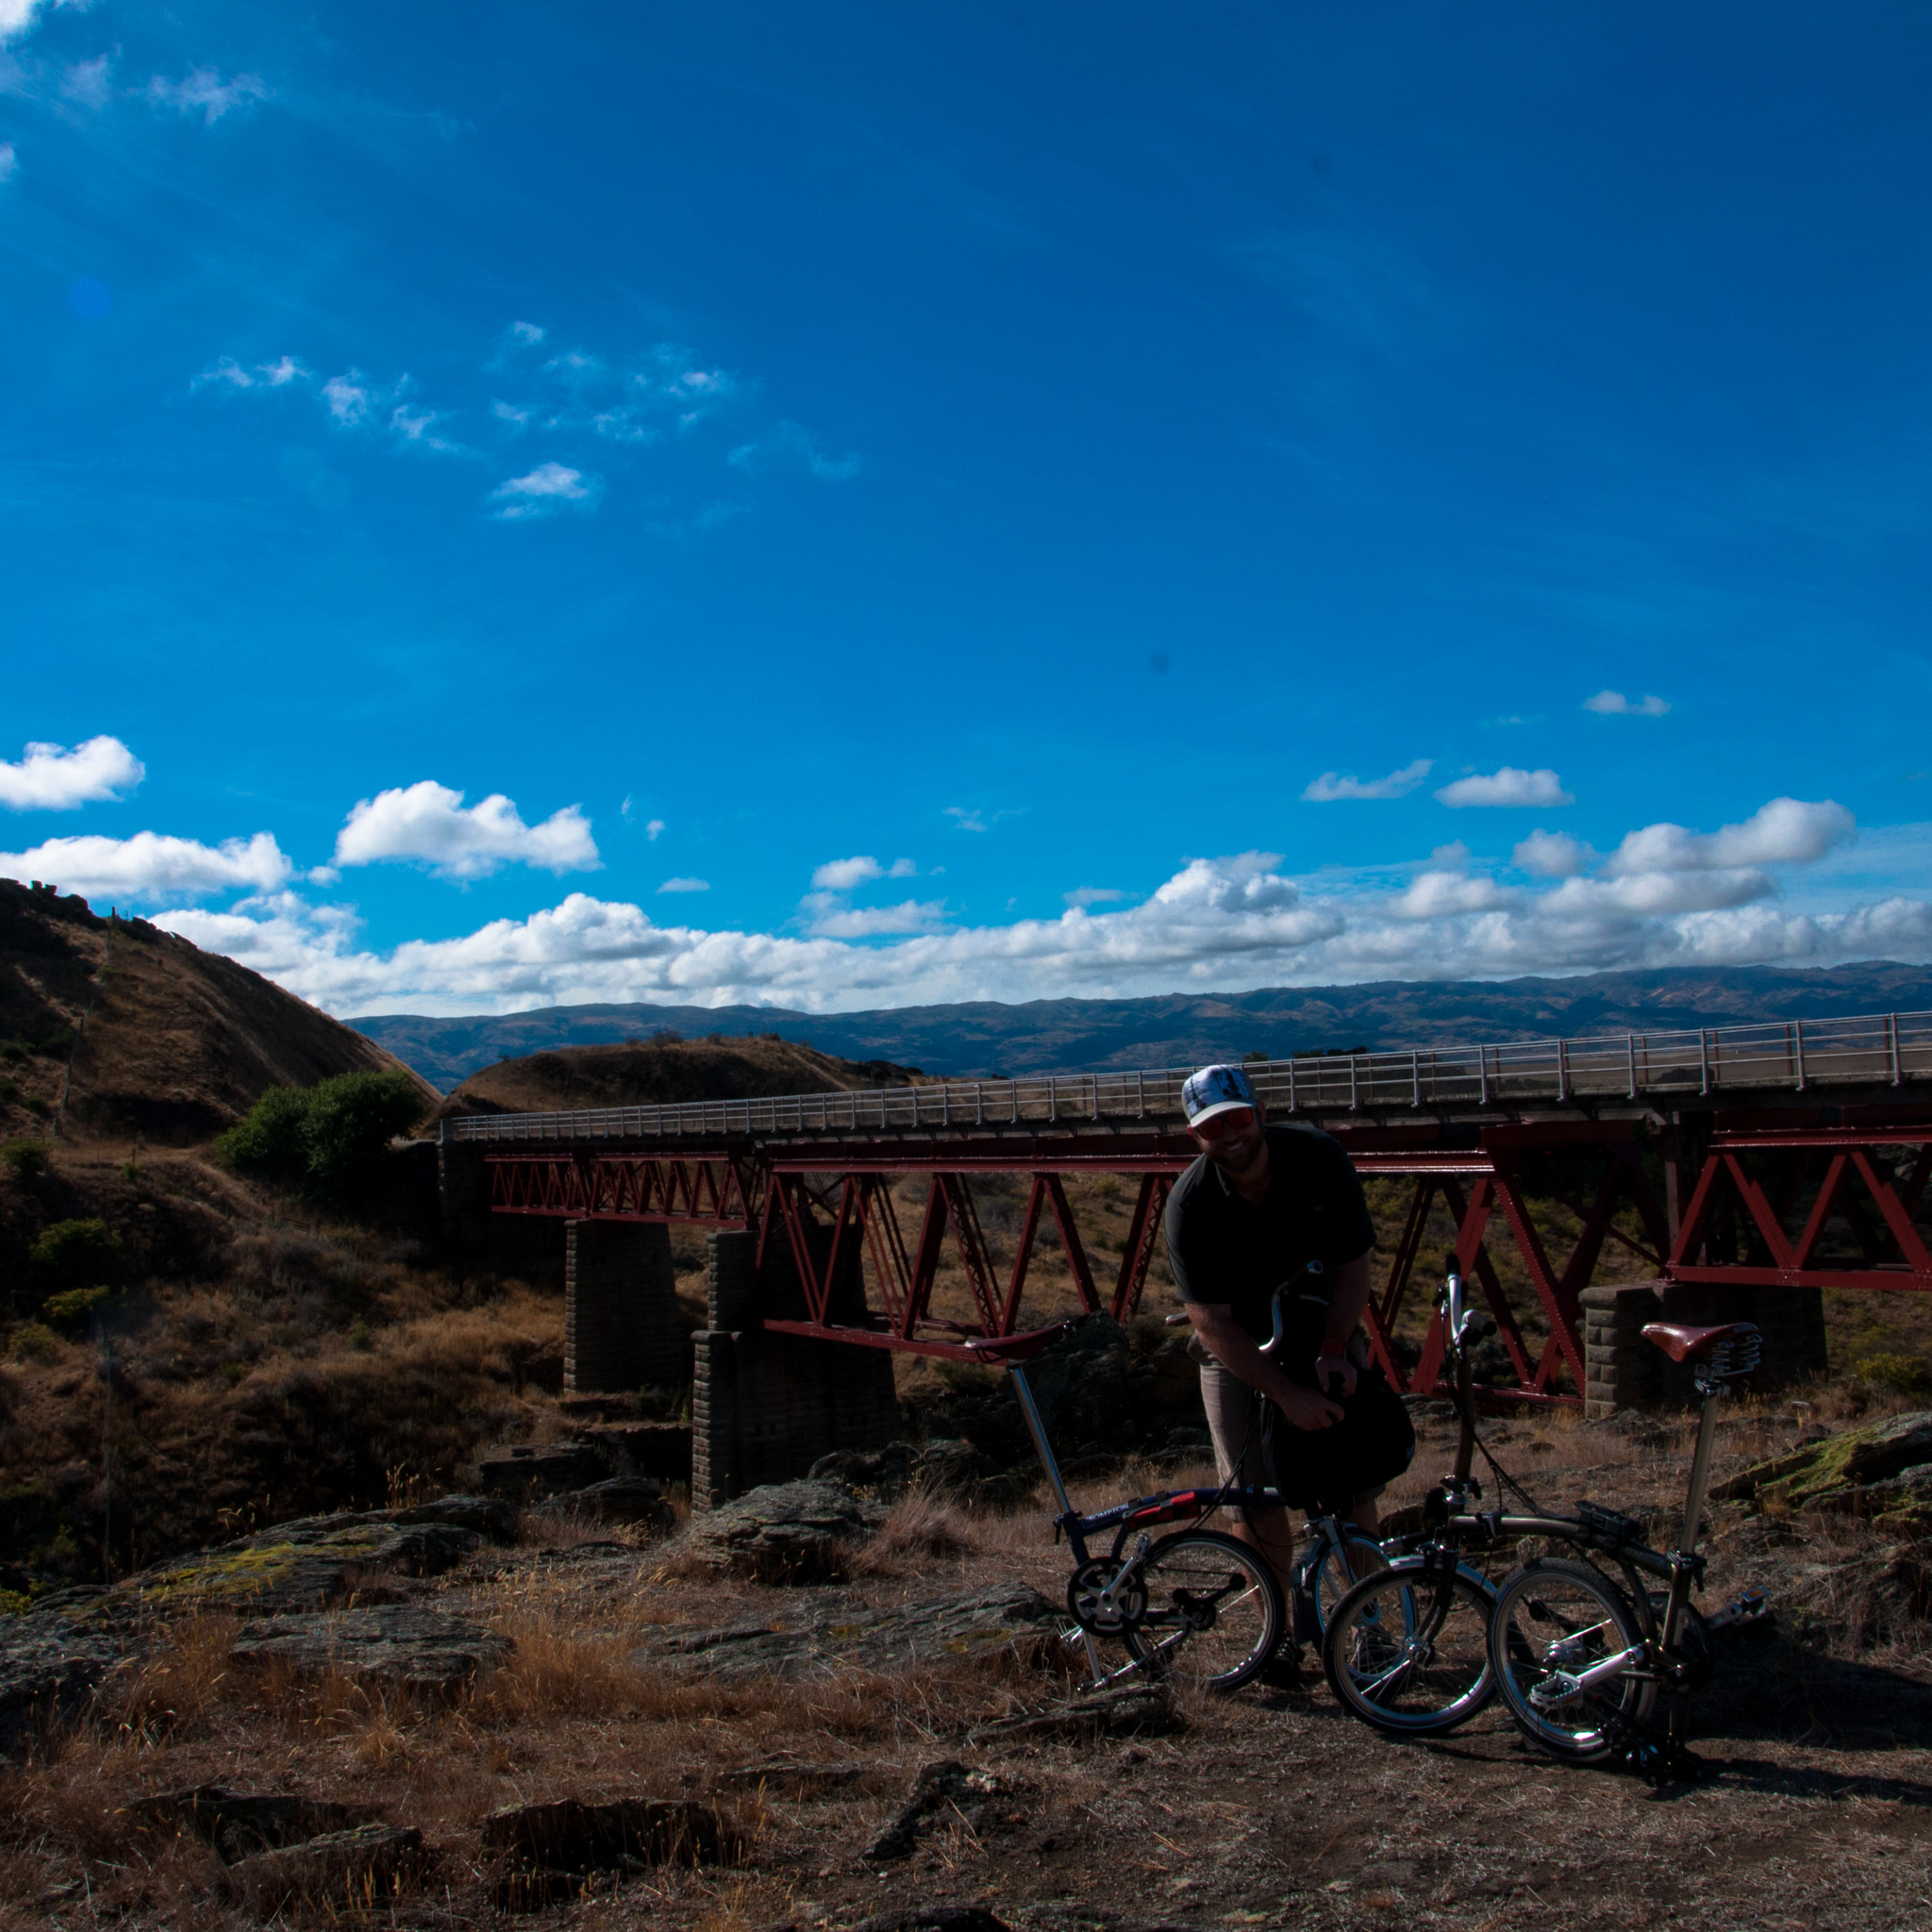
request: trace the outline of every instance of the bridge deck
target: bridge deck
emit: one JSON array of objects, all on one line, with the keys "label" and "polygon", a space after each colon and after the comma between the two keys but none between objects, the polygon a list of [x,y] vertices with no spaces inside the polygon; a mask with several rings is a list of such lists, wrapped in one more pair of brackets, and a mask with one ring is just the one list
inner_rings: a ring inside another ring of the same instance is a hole
[{"label": "bridge deck", "polygon": [[[1449,1117],[1555,1106],[1678,1108],[1718,1099],[1932,1087],[1932,1012],[1683,1030],[1309,1057],[1248,1064],[1257,1093],[1272,1111],[1316,1116],[1424,1111]],[[1181,1087],[1192,1068],[1049,1074],[753,1099],[574,1111],[457,1117],[443,1124],[446,1139],[483,1142],[666,1141],[712,1137],[782,1142],[786,1138],[1009,1128],[1034,1124],[1178,1124]]]}]

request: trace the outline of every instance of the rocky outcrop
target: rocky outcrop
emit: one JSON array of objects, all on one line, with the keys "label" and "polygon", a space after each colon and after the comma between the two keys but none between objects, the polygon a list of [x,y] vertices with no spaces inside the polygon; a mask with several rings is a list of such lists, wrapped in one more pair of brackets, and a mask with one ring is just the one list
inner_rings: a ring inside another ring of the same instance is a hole
[{"label": "rocky outcrop", "polygon": [[641,1873],[663,1864],[699,1865],[733,1862],[742,1854],[742,1841],[732,1821],[713,1807],[690,1800],[671,1801],[637,1797],[595,1804],[574,1799],[506,1807],[483,1821],[481,1846],[501,1860],[496,1895],[500,1910],[516,1911],[574,1897],[600,1873]]},{"label": "rocky outcrop", "polygon": [[455,1497],[408,1509],[341,1513],[291,1521],[212,1550],[198,1552],[145,1571],[121,1588],[137,1593],[143,1607],[166,1615],[227,1608],[243,1614],[308,1610],[340,1600],[370,1578],[387,1576],[431,1577],[448,1571],[489,1541],[508,1541],[515,1521],[505,1506],[486,1498]]},{"label": "rocky outcrop", "polygon": [[593,1443],[572,1438],[562,1441],[541,1444],[514,1444],[489,1451],[479,1463],[479,1487],[490,1495],[516,1503],[545,1501],[600,1481],[611,1474],[610,1463]]},{"label": "rocky outcrop", "polygon": [[242,1858],[228,1874],[232,1890],[259,1916],[268,1917],[298,1903],[359,1921],[393,1898],[422,1861],[422,1833],[417,1829],[369,1823]]},{"label": "rocky outcrop", "polygon": [[1932,1526],[1932,1410],[1888,1417],[1811,1443],[1747,1469],[1714,1491],[1716,1500],[1741,1500],[1781,1513],[1812,1507],[1873,1517],[1879,1526],[1920,1535]]},{"label": "rocky outcrop", "polygon": [[841,1591],[824,1591],[807,1611],[779,1619],[748,1619],[707,1631],[685,1632],[657,1640],[632,1654],[634,1662],[656,1670],[691,1670],[726,1681],[769,1674],[789,1677],[825,1675],[852,1666],[884,1669],[933,1664],[1054,1639],[1067,1615],[1029,1585],[1016,1582],[875,1610],[857,1603]]},{"label": "rocky outcrop", "polygon": [[719,1570],[774,1583],[817,1583],[841,1573],[846,1550],[874,1535],[886,1513],[884,1505],[861,1496],[848,1485],[829,1478],[808,1478],[760,1487],[694,1521],[684,1545],[693,1557]]},{"label": "rocky outcrop", "polygon": [[1096,1740],[1108,1737],[1166,1732],[1181,1727],[1172,1695],[1163,1684],[1143,1680],[1081,1695],[1052,1709],[1001,1720],[972,1732],[970,1741],[976,1743],[1029,1738],[1037,1739]]},{"label": "rocky outcrop", "polygon": [[642,1525],[655,1536],[668,1536],[675,1526],[675,1514],[663,1499],[658,1482],[647,1477],[615,1477],[556,1498],[552,1507],[612,1525]]},{"label": "rocky outcrop", "polygon": [[310,1798],[300,1794],[244,1792],[213,1783],[141,1799],[128,1809],[139,1833],[151,1840],[188,1833],[210,1844],[225,1863],[232,1864],[252,1856],[372,1823],[374,1815],[368,1807]]},{"label": "rocky outcrop", "polygon": [[871,1863],[893,1862],[914,1855],[921,1838],[942,1829],[962,1829],[977,1839],[1002,1824],[1018,1822],[1017,1813],[1010,1818],[997,1806],[997,1800],[1010,1795],[1011,1787],[989,1771],[969,1769],[959,1761],[948,1759],[927,1765],[918,1773],[910,1797],[867,1848],[863,1857]]},{"label": "rocky outcrop", "polygon": [[408,1605],[381,1605],[329,1613],[282,1615],[243,1625],[229,1654],[235,1662],[261,1664],[275,1659],[310,1675],[335,1672],[348,1676],[378,1678],[414,1689],[443,1692],[469,1681],[484,1667],[502,1661],[511,1647],[508,1641],[468,1621]]},{"label": "rocky outcrop", "polygon": [[115,1621],[95,1611],[92,1600],[62,1607],[50,1607],[21,1615],[0,1617],[0,1754],[11,1752],[42,1721],[82,1705],[104,1677],[127,1657],[134,1645],[129,1632]]}]

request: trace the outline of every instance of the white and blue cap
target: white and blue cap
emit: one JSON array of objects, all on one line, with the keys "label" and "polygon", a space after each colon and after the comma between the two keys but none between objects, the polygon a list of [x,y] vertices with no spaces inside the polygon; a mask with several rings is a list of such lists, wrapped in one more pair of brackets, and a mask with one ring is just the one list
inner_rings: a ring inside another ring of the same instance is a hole
[{"label": "white and blue cap", "polygon": [[1216,1115],[1238,1108],[1254,1108],[1257,1103],[1249,1076],[1239,1065],[1216,1064],[1201,1068],[1187,1080],[1182,1091],[1182,1105],[1191,1129]]}]

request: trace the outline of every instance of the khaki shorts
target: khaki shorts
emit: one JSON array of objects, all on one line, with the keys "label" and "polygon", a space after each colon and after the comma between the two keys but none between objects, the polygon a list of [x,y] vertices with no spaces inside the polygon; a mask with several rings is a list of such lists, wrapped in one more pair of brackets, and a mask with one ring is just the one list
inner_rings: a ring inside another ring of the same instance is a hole
[{"label": "khaki shorts", "polygon": [[[1256,1391],[1215,1358],[1195,1337],[1189,1341],[1189,1355],[1199,1364],[1201,1395],[1213,1447],[1220,1481],[1229,1481],[1238,1456],[1241,1457],[1239,1480],[1246,1486],[1264,1486],[1269,1480],[1261,1450],[1259,1402]],[[1359,1491],[1356,1501],[1373,1501],[1386,1492],[1386,1483]],[[1359,1351],[1352,1341],[1348,1357],[1354,1362]]]}]

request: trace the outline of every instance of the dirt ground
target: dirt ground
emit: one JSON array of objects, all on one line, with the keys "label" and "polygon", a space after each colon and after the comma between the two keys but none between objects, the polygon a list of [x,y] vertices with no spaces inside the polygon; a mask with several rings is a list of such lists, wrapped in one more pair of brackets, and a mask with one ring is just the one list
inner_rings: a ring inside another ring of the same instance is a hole
[{"label": "dirt ground", "polygon": [[[405,1591],[508,1634],[515,1651],[452,1703],[426,1703],[339,1679],[249,1674],[226,1658],[233,1626],[209,1620],[176,1627],[166,1649],[0,1782],[0,1926],[244,1924],[218,1896],[212,1852],[139,1830],[127,1807],[142,1795],[204,1782],[359,1801],[423,1831],[429,1858],[418,1884],[367,1921],[430,1927],[490,1923],[494,1870],[479,1847],[478,1824],[498,1806],[559,1797],[691,1796],[716,1801],[747,1835],[741,1865],[617,1881],[540,1916],[568,1927],[842,1927],[904,1906],[979,1905],[1015,1927],[1423,1924],[1491,1932],[1516,1925],[1890,1928],[1932,1924],[1932,1636],[1913,1553],[1840,1521],[1718,1518],[1710,1600],[1762,1580],[1781,1598],[1779,1634],[1725,1654],[1694,1715],[1708,1780],[1657,1792],[1627,1774],[1567,1769],[1526,1749],[1494,1709],[1444,1741],[1392,1743],[1351,1722],[1319,1681],[1192,1703],[1171,1733],[1081,1741],[982,1739],[988,1723],[1063,1703],[1073,1682],[1038,1654],[731,1684],[643,1662],[638,1646],[669,1631],[794,1615],[806,1600],[884,1606],[1021,1575],[1057,1597],[1066,1573],[1039,1512],[969,1516],[914,1498],[855,1557],[846,1581],[801,1591],[702,1573],[675,1541],[634,1547],[589,1525],[532,1515],[520,1545]],[[1561,1416],[1497,1426],[1503,1459],[1552,1505],[1579,1496],[1664,1509],[1681,1483],[1688,1427],[1591,1428]],[[974,1830],[958,1819],[897,1862],[865,1856],[924,1765],[950,1758],[987,1774],[993,1791]],[[1774,1405],[1745,1406],[1726,1421],[1721,1462],[1733,1469],[1793,1441],[1802,1419]],[[1447,1424],[1428,1420],[1410,1491],[1447,1460]],[[1090,1505],[1144,1487],[1133,1471],[1083,1492]]]}]

